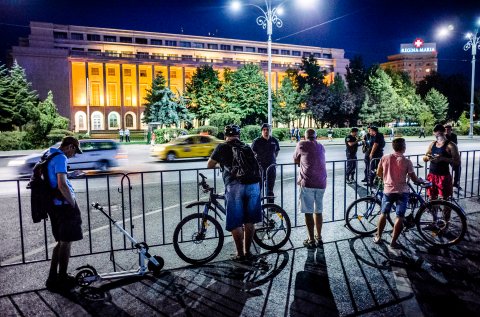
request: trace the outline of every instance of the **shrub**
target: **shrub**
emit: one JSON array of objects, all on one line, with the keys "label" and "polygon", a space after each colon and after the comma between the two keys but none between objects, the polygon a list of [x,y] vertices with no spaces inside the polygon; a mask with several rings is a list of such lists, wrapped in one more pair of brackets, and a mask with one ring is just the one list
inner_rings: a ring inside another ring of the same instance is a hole
[{"label": "shrub", "polygon": [[200,127],[191,129],[190,131],[189,129],[189,133],[192,134],[208,133],[208,134],[213,136],[217,136],[219,132],[219,128],[215,126],[202,126]]},{"label": "shrub", "polygon": [[261,136],[261,127],[257,125],[246,125],[248,126],[241,127],[241,130],[240,137],[243,142],[251,142],[256,138],[260,136]]},{"label": "shrub", "polygon": [[33,145],[25,140],[26,132],[16,131],[10,132],[0,132],[0,140],[1,138],[0,147],[0,151],[22,150],[33,149]]},{"label": "shrub", "polygon": [[288,128],[273,128],[272,131],[272,135],[279,141],[285,141],[290,140],[290,129]]},{"label": "shrub", "polygon": [[163,129],[157,129],[153,131],[155,133],[156,137],[156,144],[159,144],[168,142],[183,134],[188,134],[188,131],[184,129],[178,128],[165,128]]},{"label": "shrub", "polygon": [[209,122],[210,126],[214,126],[219,128],[220,131],[224,131],[223,130],[226,125],[235,124],[240,125],[241,121],[241,119],[239,115],[232,113],[214,113],[216,114],[212,114],[209,118]]},{"label": "shrub", "polygon": [[45,144],[43,145],[45,146],[49,146],[56,143],[61,141],[65,136],[74,136],[74,133],[68,130],[60,129],[52,129],[48,135],[47,134],[47,139]]}]

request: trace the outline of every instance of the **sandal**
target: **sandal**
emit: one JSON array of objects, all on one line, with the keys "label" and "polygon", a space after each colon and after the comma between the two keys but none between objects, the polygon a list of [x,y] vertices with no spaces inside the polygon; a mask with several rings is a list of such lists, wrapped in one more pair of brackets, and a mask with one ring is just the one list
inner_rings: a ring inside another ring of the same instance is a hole
[{"label": "sandal", "polygon": [[373,238],[373,242],[376,244],[377,244],[381,243],[381,239],[382,241],[381,237],[376,234],[375,235]]},{"label": "sandal", "polygon": [[303,243],[304,247],[308,248],[309,249],[315,248],[316,246],[314,241],[309,239],[305,239]]}]

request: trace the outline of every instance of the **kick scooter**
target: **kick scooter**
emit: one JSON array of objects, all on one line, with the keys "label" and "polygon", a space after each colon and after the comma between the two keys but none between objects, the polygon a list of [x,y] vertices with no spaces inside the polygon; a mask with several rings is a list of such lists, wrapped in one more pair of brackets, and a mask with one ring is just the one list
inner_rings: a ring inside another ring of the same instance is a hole
[{"label": "kick scooter", "polygon": [[[158,275],[164,265],[163,257],[150,255],[148,251],[149,247],[146,242],[142,242],[138,243],[135,239],[104,211],[103,207],[98,202],[91,205],[96,209],[102,212],[110,221],[117,228],[127,237],[138,251],[140,255],[140,266],[137,270],[133,270],[100,274],[98,274],[95,268],[90,265],[81,266],[76,269],[75,279],[77,284],[82,287],[88,286],[94,282],[107,279],[115,279],[124,277],[141,276],[145,275],[147,273],[147,269],[153,273],[153,275]],[[148,265],[145,264],[145,258],[148,259]]]}]

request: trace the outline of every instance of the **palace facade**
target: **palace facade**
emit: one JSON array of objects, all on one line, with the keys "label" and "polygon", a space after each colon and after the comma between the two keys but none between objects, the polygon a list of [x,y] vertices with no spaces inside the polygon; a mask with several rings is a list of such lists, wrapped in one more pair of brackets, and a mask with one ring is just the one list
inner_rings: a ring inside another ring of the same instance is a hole
[{"label": "palace facade", "polygon": [[[153,79],[161,73],[172,91],[181,94],[194,73],[197,67],[207,64],[218,70],[221,76],[225,68],[236,69],[247,63],[258,64],[264,71],[267,79],[267,43],[261,42],[209,37],[78,26],[35,22],[31,22],[29,38],[19,40],[19,45],[12,48],[11,57],[25,69],[27,78],[43,100],[51,89],[61,115],[70,118],[74,131],[106,131],[127,128],[134,130],[147,129],[142,122],[144,99]],[[331,81],[336,73],[345,76],[348,61],[344,56],[344,49],[338,49],[273,43],[272,48],[272,86],[274,90],[278,88],[288,68],[299,67],[302,57],[312,55],[317,59],[322,69],[328,72],[326,80]]]}]

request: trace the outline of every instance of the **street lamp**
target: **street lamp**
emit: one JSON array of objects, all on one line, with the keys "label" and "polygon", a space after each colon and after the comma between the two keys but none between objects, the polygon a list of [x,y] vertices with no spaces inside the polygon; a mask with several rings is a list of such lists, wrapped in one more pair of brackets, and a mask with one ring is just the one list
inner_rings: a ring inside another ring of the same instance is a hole
[{"label": "street lamp", "polygon": [[[271,94],[272,90],[271,83],[271,66],[272,62],[271,49],[271,39],[273,28],[273,26],[280,28],[283,26],[283,21],[277,16],[283,13],[283,5],[287,0],[284,1],[277,5],[272,5],[272,0],[265,0],[265,9],[255,4],[247,3],[242,5],[248,6],[252,6],[260,10],[262,14],[256,18],[256,23],[264,29],[266,29],[268,38],[267,42],[268,66],[268,123],[271,127],[272,123],[272,98]],[[231,8],[237,11],[241,8],[242,4],[240,1],[233,1],[231,4]],[[310,5],[315,1],[311,0],[307,1],[304,0],[300,2],[305,6],[305,4]]]},{"label": "street lamp", "polygon": [[468,41],[464,46],[464,50],[467,51],[471,48],[472,54],[472,62],[471,60],[472,65],[471,86],[470,112],[470,121],[469,138],[473,138],[473,127],[474,123],[473,119],[474,105],[474,89],[475,67],[475,59],[477,48],[480,49],[480,37],[478,33],[480,25],[480,19],[478,19],[476,24],[477,24],[476,28],[474,33],[467,33],[466,37]]}]

